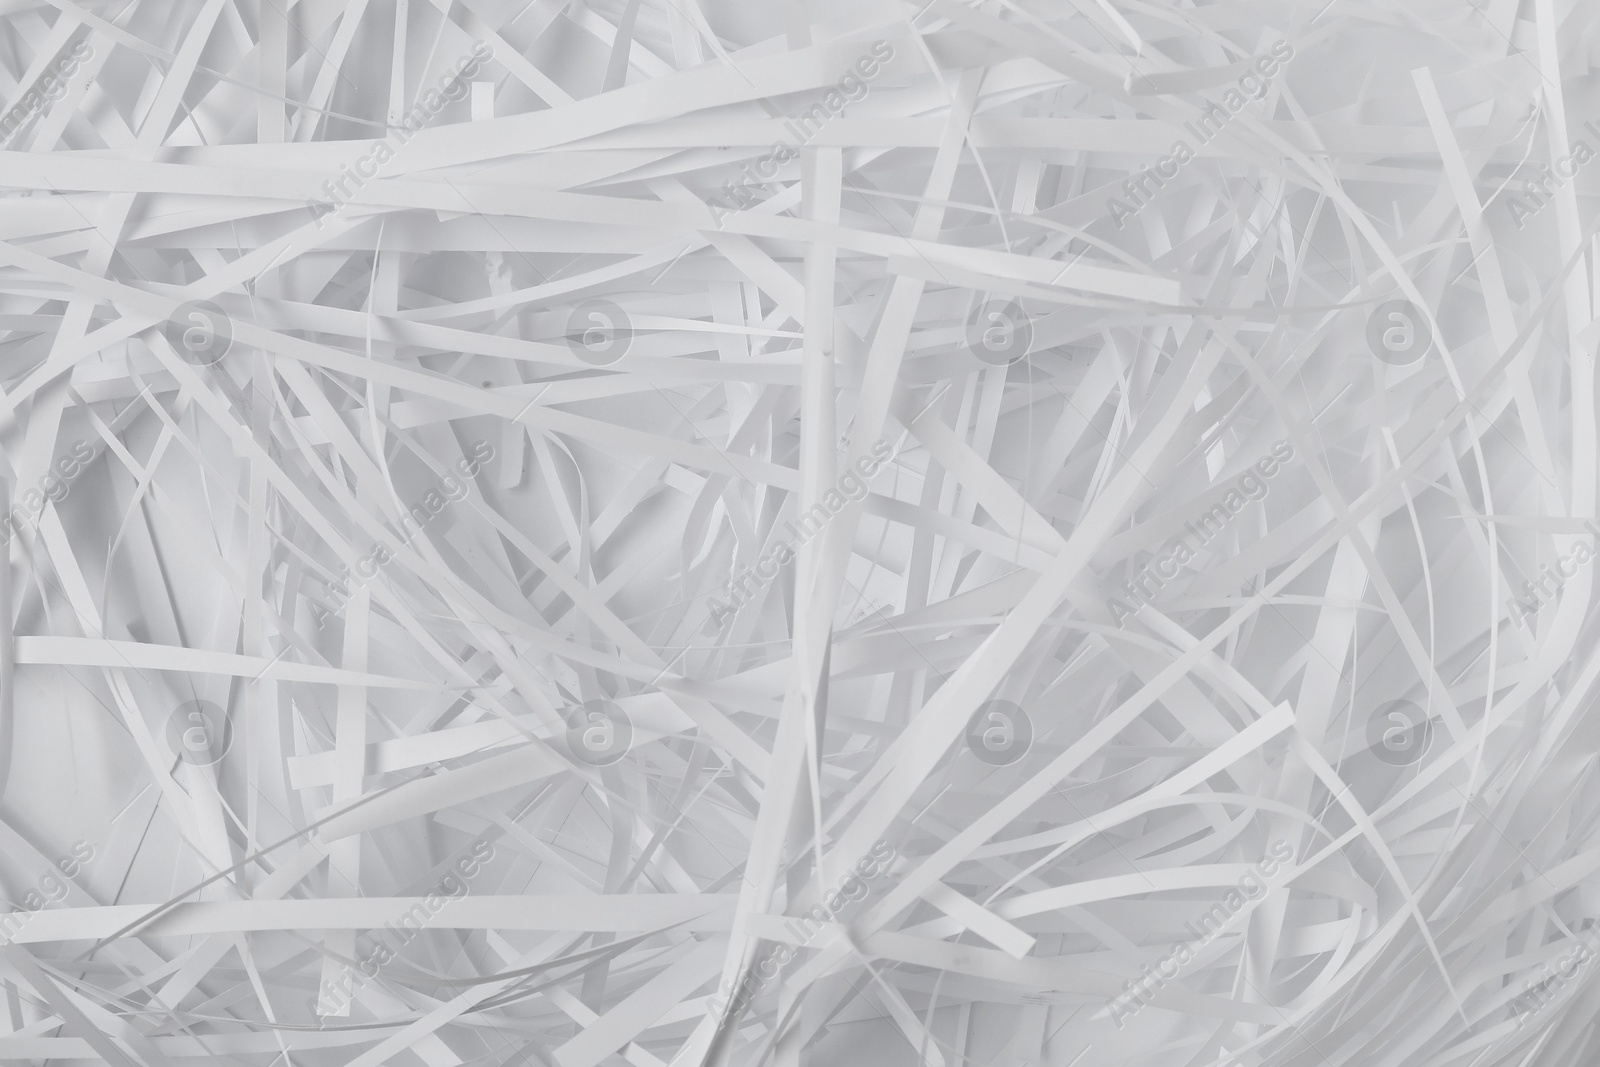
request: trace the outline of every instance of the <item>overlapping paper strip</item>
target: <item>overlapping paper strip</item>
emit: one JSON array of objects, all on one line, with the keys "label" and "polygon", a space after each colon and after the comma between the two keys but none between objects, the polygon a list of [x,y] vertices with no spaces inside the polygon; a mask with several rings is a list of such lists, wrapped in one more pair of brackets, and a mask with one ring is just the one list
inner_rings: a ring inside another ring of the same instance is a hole
[{"label": "overlapping paper strip", "polygon": [[1600,7],[1588,0],[1171,2],[1124,0],[6,0],[0,4],[0,439],[10,504],[0,626],[0,1062],[301,1065],[1285,1067],[1582,1067],[1600,1058],[1600,723],[1595,598]]}]

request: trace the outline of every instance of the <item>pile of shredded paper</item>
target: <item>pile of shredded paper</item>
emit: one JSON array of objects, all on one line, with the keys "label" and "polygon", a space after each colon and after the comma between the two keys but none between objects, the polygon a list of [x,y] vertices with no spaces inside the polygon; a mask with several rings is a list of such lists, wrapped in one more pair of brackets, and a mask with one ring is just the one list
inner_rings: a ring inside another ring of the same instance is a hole
[{"label": "pile of shredded paper", "polygon": [[1589,1067],[1600,1060],[1600,649],[1596,351],[1600,346],[1600,3],[1563,0],[0,0],[0,542],[0,1062],[337,1067]]}]

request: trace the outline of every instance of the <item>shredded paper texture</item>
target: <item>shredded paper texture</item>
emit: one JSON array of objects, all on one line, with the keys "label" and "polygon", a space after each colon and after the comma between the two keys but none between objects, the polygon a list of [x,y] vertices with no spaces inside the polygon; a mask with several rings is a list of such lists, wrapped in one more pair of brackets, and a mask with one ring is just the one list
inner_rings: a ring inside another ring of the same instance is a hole
[{"label": "shredded paper texture", "polygon": [[1577,0],[0,0],[0,1009],[0,1063],[377,1067],[1589,1067],[1600,1062],[1600,518],[1595,354],[1600,347],[1600,2]]}]

